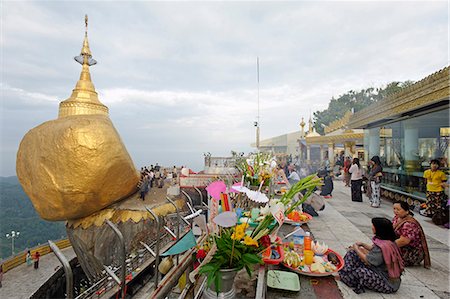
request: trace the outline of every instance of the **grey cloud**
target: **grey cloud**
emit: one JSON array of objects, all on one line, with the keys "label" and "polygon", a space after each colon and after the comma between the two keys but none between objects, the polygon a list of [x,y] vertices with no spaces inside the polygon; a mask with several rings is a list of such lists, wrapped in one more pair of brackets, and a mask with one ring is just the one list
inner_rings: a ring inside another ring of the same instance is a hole
[{"label": "grey cloud", "polygon": [[307,119],[311,111],[325,108],[330,98],[348,90],[382,85],[394,80],[417,80],[447,65],[448,41],[448,14],[446,2],[197,2],[82,2],[11,2],[3,2],[2,19],[2,84],[13,90],[2,90],[2,160],[1,175],[14,175],[15,152],[22,136],[30,129],[42,122],[57,117],[58,102],[69,97],[82,69],[72,58],[80,52],[84,31],[83,14],[89,13],[89,39],[92,52],[99,64],[91,68],[92,77],[101,99],[110,109],[110,116],[121,135],[137,166],[157,160],[161,163],[190,164],[201,169],[201,152],[210,151],[216,154],[227,154],[231,149],[248,151],[255,134],[252,124],[256,115],[256,56],[260,56],[261,108],[261,135],[265,138],[296,130],[302,115]]}]

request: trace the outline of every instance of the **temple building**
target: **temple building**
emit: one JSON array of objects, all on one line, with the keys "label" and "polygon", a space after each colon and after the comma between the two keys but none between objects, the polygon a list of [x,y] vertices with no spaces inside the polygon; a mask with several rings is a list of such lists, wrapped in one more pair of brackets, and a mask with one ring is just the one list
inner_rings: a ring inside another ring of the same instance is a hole
[{"label": "temple building", "polygon": [[[258,149],[261,152],[270,152],[274,154],[279,160],[287,162],[300,163],[302,157],[306,155],[306,146],[304,143],[305,136],[313,132],[312,124],[312,120],[309,121],[310,125],[308,132],[305,132],[305,123],[303,117],[300,126],[300,130],[270,138],[260,141]],[[256,143],[252,143],[251,146],[256,147]]]},{"label": "temple building", "polygon": [[429,169],[430,159],[439,159],[441,163],[441,168],[444,172],[449,173],[448,162],[450,155],[448,147],[450,134],[449,119],[449,99],[450,93],[449,66],[398,92],[360,111],[351,117],[347,127],[354,129],[364,129],[364,146],[366,154],[366,160],[375,155],[379,155],[383,165],[384,175],[382,183],[382,195],[395,200],[405,200],[416,205],[425,200],[426,186],[423,177],[424,170]]},{"label": "temple building", "polygon": [[[342,118],[331,123],[324,128],[325,135],[321,135],[314,131],[314,130],[306,136],[306,159],[307,163],[312,165],[328,160],[331,166],[334,165],[336,156],[342,153],[346,156],[354,157],[358,157],[361,161],[365,161],[364,156],[364,148],[363,144],[364,134],[362,129],[348,129],[348,123],[353,116],[353,112],[348,111]],[[318,147],[319,149],[319,157],[314,157],[311,152]]]},{"label": "temple building", "polygon": [[335,121],[325,128],[325,135],[321,135],[315,131],[313,120],[310,118],[308,122],[308,130],[305,131],[305,123],[303,117],[300,126],[300,131],[289,133],[260,141],[259,151],[264,152],[271,152],[277,157],[299,165],[311,166],[311,170],[314,171],[325,164],[325,161],[329,161],[330,166],[334,165],[336,156],[342,153],[346,156],[359,157],[361,161],[365,161],[363,140],[364,142],[364,133],[362,129],[348,129],[348,123],[353,114],[350,110],[342,118]]}]

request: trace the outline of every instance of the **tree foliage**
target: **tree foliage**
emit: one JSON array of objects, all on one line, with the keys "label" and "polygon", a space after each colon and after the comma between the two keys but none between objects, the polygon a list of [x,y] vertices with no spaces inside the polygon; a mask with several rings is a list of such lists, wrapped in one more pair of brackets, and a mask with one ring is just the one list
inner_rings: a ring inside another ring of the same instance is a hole
[{"label": "tree foliage", "polygon": [[14,240],[15,244],[15,252],[17,253],[27,248],[31,248],[41,244],[45,243],[49,240],[55,240],[66,236],[66,232],[64,222],[51,222],[42,220],[36,212],[30,200],[24,192],[16,177],[0,177],[0,258],[8,258],[11,254],[11,240],[6,239],[5,235],[13,231],[20,231],[20,236]]},{"label": "tree foliage", "polygon": [[369,88],[357,91],[351,90],[342,95],[337,98],[331,98],[328,108],[322,111],[318,111],[314,112],[314,118],[316,131],[321,134],[324,134],[324,127],[321,125],[329,125],[330,123],[343,117],[346,112],[354,109],[355,113],[390,95],[398,92],[404,88],[413,84],[414,82],[410,81],[400,82],[395,81],[388,84],[383,88],[379,88],[369,87]]}]

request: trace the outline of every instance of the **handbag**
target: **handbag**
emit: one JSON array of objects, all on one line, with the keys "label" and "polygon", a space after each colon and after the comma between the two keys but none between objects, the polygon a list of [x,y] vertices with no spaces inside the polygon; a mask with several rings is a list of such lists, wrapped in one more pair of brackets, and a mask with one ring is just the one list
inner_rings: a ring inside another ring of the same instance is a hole
[{"label": "handbag", "polygon": [[444,224],[449,222],[449,213],[448,209],[438,209],[440,210],[436,211],[432,217],[432,222],[437,225],[444,225]]}]

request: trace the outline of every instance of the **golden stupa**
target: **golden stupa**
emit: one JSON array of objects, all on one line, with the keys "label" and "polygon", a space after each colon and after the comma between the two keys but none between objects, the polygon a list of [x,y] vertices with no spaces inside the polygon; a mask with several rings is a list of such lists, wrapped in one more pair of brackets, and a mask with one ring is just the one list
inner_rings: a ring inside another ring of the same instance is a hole
[{"label": "golden stupa", "polygon": [[76,219],[90,215],[136,192],[136,186],[139,180],[139,175],[118,133],[114,127],[108,115],[108,108],[99,101],[98,96],[90,76],[89,67],[97,62],[92,57],[87,36],[87,15],[85,19],[86,27],[84,40],[80,56],[75,57],[76,61],[83,65],[80,77],[70,97],[60,103],[58,119],[46,122],[30,130],[24,137],[19,147],[16,166],[18,178],[24,190],[31,200],[35,208],[41,217],[47,220],[61,220]]}]

